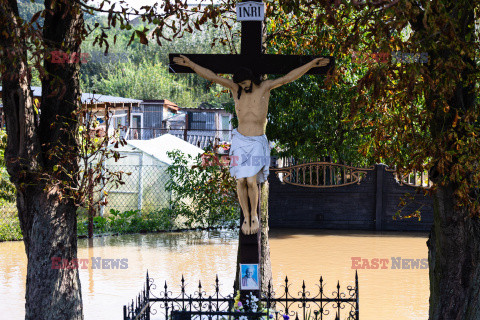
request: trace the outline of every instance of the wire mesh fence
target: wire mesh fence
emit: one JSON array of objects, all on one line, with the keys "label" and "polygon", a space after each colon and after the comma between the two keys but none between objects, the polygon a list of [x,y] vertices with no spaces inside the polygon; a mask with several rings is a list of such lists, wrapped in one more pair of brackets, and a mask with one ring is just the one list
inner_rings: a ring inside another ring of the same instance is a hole
[{"label": "wire mesh fence", "polygon": [[[112,183],[105,186],[106,196],[103,192],[93,195],[97,199],[104,196],[108,203],[100,209],[99,215],[108,215],[111,209],[121,212],[136,210],[146,213],[151,213],[170,207],[171,192],[165,189],[170,178],[167,169],[168,165],[111,165],[107,164],[105,167],[112,171],[122,171],[122,182],[124,183],[117,186]],[[21,234],[16,203],[4,201],[0,203],[0,241],[16,240],[21,238]],[[79,209],[79,214],[84,215],[86,210]]]},{"label": "wire mesh fence", "polygon": [[106,185],[107,193],[106,197],[107,205],[101,208],[101,213],[109,212],[112,209],[121,211],[139,210],[145,212],[152,212],[169,207],[169,202],[171,198],[171,192],[165,189],[170,178],[167,172],[167,166],[149,165],[107,165],[106,167],[111,171],[121,171],[125,173],[122,177],[123,184],[118,186],[110,185]]},{"label": "wire mesh fence", "polygon": [[16,205],[16,203],[12,202],[0,202],[0,241],[13,240],[19,239],[21,237],[20,224],[18,219],[18,215]]}]

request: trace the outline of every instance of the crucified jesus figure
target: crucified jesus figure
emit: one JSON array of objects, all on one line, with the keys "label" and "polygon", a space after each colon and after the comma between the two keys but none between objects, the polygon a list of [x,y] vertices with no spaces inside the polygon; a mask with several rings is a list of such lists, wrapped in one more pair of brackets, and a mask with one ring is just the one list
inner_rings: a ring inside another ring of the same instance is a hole
[{"label": "crucified jesus figure", "polygon": [[[234,129],[232,133],[232,141],[230,151],[230,173],[237,179],[237,191],[239,200],[244,216],[244,221],[241,227],[242,232],[247,235],[257,233],[259,228],[259,222],[257,210],[258,202],[258,188],[257,183],[265,182],[269,173],[270,157],[270,149],[265,133],[267,121],[268,105],[271,90],[298,79],[312,68],[324,66],[329,63],[329,58],[317,58],[302,66],[291,71],[283,77],[273,80],[261,81],[260,77],[247,68],[239,68],[232,79],[221,77],[210,70],[200,66],[181,54],[173,59],[176,64],[190,68],[201,77],[219,84],[229,89],[233,95],[238,122],[238,129]],[[250,201],[251,212],[247,206]]]}]

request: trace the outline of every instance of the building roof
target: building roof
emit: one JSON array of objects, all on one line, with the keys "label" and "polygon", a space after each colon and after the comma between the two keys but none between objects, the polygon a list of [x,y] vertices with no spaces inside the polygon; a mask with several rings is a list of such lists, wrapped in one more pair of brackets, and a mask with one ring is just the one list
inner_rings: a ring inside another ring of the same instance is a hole
[{"label": "building roof", "polygon": [[[108,103],[116,105],[117,104],[139,104],[143,102],[143,100],[133,99],[113,96],[100,94],[96,93],[95,94],[91,93],[82,93],[81,100],[83,104],[90,104],[95,105]],[[42,88],[37,86],[32,86],[31,88],[33,92],[33,97],[41,97],[42,93]],[[2,90],[2,86],[0,86],[0,97]]]},{"label": "building roof", "polygon": [[[129,145],[169,165],[170,165],[174,162],[168,157],[167,152],[172,151],[178,149],[185,154],[189,154],[194,158],[199,154],[204,153],[204,150],[193,145],[181,139],[170,134],[165,134],[161,136],[154,139],[148,140],[127,140],[127,145]],[[189,164],[193,164],[192,160]]]},{"label": "building roof", "polygon": [[166,121],[173,122],[185,122],[185,117],[187,116],[183,113],[180,113],[168,118],[167,118],[161,121],[166,122]]},{"label": "building roof", "polygon": [[147,100],[143,100],[143,103],[141,104],[162,104],[166,107],[171,109],[175,111],[178,111],[180,108],[175,103],[170,101],[166,99],[162,99],[158,100],[154,99],[155,100],[148,99]]},{"label": "building roof", "polygon": [[142,103],[142,100],[127,98],[113,96],[107,95],[88,93],[82,93],[82,103],[88,103],[92,101],[94,103],[101,103],[105,102],[116,103],[138,103],[138,104]]},{"label": "building roof", "polygon": [[216,107],[216,106],[209,103],[203,102],[198,107],[194,108],[181,108],[179,109],[185,112],[190,111],[219,111],[226,110],[222,107]]}]

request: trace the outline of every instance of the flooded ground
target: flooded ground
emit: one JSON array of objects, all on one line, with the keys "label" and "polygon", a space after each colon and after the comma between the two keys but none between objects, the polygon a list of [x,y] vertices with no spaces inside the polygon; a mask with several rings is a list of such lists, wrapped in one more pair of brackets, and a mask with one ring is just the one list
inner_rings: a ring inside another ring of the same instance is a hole
[{"label": "flooded ground", "polygon": [[[412,264],[427,258],[426,234],[360,232],[280,229],[270,231],[271,256],[274,285],[278,293],[287,274],[293,293],[300,291],[303,279],[313,295],[319,290],[315,287],[322,275],[328,292],[336,291],[337,280],[343,288],[354,283],[355,269],[352,269],[352,261],[364,269],[359,269],[360,307],[360,319],[424,320],[428,318],[428,268],[411,268]],[[122,319],[123,306],[140,292],[145,282],[145,275],[147,270],[158,286],[163,286],[166,280],[171,289],[178,292],[182,274],[189,288],[197,288],[199,279],[207,292],[212,289],[217,274],[225,295],[232,294],[238,241],[238,232],[217,232],[192,232],[125,235],[95,238],[92,243],[85,239],[79,239],[78,259],[90,259],[89,268],[80,270],[85,319]],[[26,260],[23,242],[0,242],[0,313],[4,319],[24,319]],[[123,269],[91,269],[91,257],[98,259],[123,259]],[[374,259],[384,259],[377,269],[366,269],[368,263],[361,259],[367,259],[370,268]]]}]

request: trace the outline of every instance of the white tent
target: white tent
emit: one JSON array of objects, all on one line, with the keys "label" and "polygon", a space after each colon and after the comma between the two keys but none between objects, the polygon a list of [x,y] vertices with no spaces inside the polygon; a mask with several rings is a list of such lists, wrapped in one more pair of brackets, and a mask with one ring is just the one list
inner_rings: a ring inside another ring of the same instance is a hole
[{"label": "white tent", "polygon": [[101,211],[115,209],[121,212],[131,210],[143,210],[147,212],[152,212],[168,206],[168,202],[171,196],[170,192],[165,189],[166,185],[170,178],[166,170],[174,161],[168,157],[167,152],[172,151],[177,149],[186,155],[191,155],[192,159],[188,165],[192,165],[195,158],[200,154],[205,153],[203,150],[179,138],[169,134],[166,134],[154,139],[148,140],[128,140],[126,145],[115,149],[119,152],[121,157],[117,162],[112,158],[108,159],[106,163],[106,168],[112,171],[121,171],[132,174],[122,176],[122,180],[125,184],[111,188],[107,195],[108,205]]},{"label": "white tent", "polygon": [[205,151],[181,139],[170,134],[165,134],[161,136],[154,139],[148,140],[128,140],[126,145],[136,149],[140,150],[146,154],[164,163],[169,165],[173,163],[172,159],[168,158],[167,152],[174,151],[172,150],[178,149],[185,154],[189,154],[194,158],[199,154],[201,154]]}]

